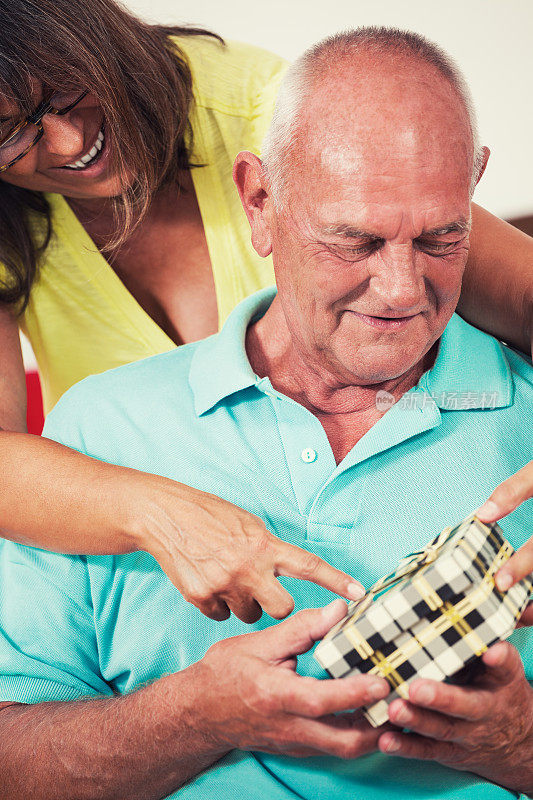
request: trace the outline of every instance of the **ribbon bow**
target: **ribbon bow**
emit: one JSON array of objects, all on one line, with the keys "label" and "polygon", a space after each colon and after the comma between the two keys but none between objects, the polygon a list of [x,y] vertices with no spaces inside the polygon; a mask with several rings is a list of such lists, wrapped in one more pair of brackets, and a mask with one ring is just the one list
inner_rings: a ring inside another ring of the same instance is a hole
[{"label": "ribbon bow", "polygon": [[[356,611],[358,617],[367,610],[376,595],[393,585],[408,575],[417,571],[420,567],[425,566],[433,562],[444,545],[448,540],[453,529],[451,526],[443,530],[434,540],[423,548],[408,555],[401,560],[394,571],[378,580],[369,590],[363,598],[351,602],[348,614],[352,620]],[[475,517],[473,515],[463,522],[469,523]]]}]

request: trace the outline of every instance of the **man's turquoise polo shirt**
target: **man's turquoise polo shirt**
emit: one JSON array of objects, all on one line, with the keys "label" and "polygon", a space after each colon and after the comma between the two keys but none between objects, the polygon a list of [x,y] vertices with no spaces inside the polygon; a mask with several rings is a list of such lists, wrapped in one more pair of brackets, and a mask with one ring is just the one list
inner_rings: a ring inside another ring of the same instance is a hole
[{"label": "man's turquoise polo shirt", "polygon": [[[244,345],[246,326],[266,310],[274,294],[268,289],[240,303],[217,336],[84,380],[65,395],[47,419],[45,434],[96,458],[160,474],[223,497],[263,518],[269,529],[281,538],[315,552],[369,586],[405,554],[426,544],[442,527],[458,522],[478,506],[499,482],[529,461],[533,450],[533,369],[522,358],[454,316],[444,332],[435,366],[400,401],[391,407],[337,467],[323,427],[308,410],[274,390],[268,378],[259,379],[249,366]],[[216,640],[275,624],[265,616],[252,627],[233,618],[221,623],[209,620],[183,599],[152,557],[142,552],[112,557],[63,556],[4,542],[0,562],[0,699],[32,703],[129,692],[197,661]],[[375,753],[350,762],[334,758],[296,759],[264,754],[235,751],[174,794],[171,798],[232,800],[236,797],[275,800],[351,800],[509,798],[515,795],[475,776],[425,762],[408,761]],[[295,597],[297,609],[322,606],[332,598],[328,592],[307,582],[281,579]],[[531,507],[522,506],[503,522],[504,532],[516,548],[531,535]],[[514,633],[529,679],[533,679],[533,630]],[[309,654],[299,659],[299,672],[320,676],[322,671]]]}]

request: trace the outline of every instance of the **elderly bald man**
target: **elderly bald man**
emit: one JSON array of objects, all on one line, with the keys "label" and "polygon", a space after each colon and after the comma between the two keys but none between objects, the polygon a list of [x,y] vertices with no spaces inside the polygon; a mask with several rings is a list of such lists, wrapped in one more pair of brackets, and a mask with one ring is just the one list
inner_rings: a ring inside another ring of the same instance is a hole
[{"label": "elderly bald man", "polygon": [[[328,39],[303,56],[288,74],[261,162],[253,153],[238,155],[234,175],[251,228],[253,245],[261,255],[273,254],[278,289],[254,295],[238,307],[218,336],[87,380],[66,394],[47,421],[46,434],[101,459],[160,473],[222,496],[260,516],[278,536],[324,557],[368,585],[449,523],[456,522],[476,507],[494,484],[518,469],[533,444],[531,431],[517,431],[533,400],[533,370],[521,358],[453,315],[468,251],[471,194],[489,155],[478,143],[473,113],[464,81],[444,54],[420,37],[389,30],[364,29]],[[427,798],[506,798],[533,791],[533,691],[524,675],[533,676],[533,640],[528,629],[483,655],[485,671],[469,688],[418,680],[407,701],[394,701],[389,728],[372,730],[357,709],[387,693],[385,682],[367,675],[327,682],[307,651],[346,611],[341,600],[316,611],[329,597],[325,589],[283,577],[303,611],[280,625],[262,618],[250,634],[236,617],[217,624],[186,603],[149,555],[64,557],[7,542],[0,566],[0,700],[0,782],[2,798],[235,798]],[[527,515],[518,508],[506,522],[506,533],[516,546],[527,536]]]}]

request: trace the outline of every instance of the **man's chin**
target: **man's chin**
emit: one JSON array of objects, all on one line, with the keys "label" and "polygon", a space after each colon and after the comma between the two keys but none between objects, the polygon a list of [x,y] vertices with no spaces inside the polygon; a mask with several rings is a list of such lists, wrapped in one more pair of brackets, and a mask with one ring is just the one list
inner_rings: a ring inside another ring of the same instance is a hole
[{"label": "man's chin", "polygon": [[352,376],[354,385],[368,386],[379,385],[389,382],[397,381],[404,376],[417,373],[421,376],[429,367],[426,363],[426,354],[419,351],[415,354],[409,354],[404,351],[393,354],[388,353],[385,359],[382,353],[378,356],[372,358],[371,354],[366,354],[354,362],[353,359],[342,358],[341,362]]}]

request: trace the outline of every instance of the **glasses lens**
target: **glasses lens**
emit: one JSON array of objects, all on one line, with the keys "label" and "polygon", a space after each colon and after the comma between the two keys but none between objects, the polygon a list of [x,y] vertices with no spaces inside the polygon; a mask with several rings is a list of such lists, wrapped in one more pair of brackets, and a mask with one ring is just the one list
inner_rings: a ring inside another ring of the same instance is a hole
[{"label": "glasses lens", "polygon": [[85,93],[78,90],[74,90],[72,91],[58,91],[53,94],[49,101],[51,106],[57,110],[61,111],[75,105],[83,97]]},{"label": "glasses lens", "polygon": [[25,152],[35,141],[38,137],[39,133],[39,128],[32,124],[26,124],[23,128],[11,137],[0,146],[0,167],[7,164]]}]

